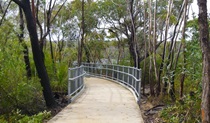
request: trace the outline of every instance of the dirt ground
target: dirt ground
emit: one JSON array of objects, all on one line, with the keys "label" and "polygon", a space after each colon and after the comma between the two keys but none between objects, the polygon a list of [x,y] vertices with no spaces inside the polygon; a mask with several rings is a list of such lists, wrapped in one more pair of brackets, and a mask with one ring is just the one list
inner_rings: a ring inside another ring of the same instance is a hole
[{"label": "dirt ground", "polygon": [[160,99],[156,97],[152,97],[152,98],[148,95],[150,95],[149,92],[150,94],[149,86],[147,87],[146,85],[145,90],[145,95],[142,95],[141,100],[140,106],[141,112],[144,122],[145,123],[161,123],[163,122],[160,117],[159,114],[162,109],[166,107],[165,106]]}]

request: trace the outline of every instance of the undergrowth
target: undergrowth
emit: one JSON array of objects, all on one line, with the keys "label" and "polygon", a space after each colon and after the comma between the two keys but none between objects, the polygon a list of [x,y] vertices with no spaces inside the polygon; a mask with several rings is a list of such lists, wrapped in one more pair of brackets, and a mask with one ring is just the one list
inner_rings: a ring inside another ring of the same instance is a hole
[{"label": "undergrowth", "polygon": [[196,92],[195,95],[190,95],[190,94],[185,96],[182,100],[176,101],[174,105],[169,106],[163,110],[160,114],[160,116],[165,123],[197,123],[201,122],[200,112],[201,96],[199,92]]},{"label": "undergrowth", "polygon": [[43,123],[44,121],[49,119],[51,115],[51,112],[47,112],[47,111],[40,112],[37,114],[31,116],[22,114],[20,110],[13,110],[11,113],[3,115],[0,115],[0,122],[3,123]]}]

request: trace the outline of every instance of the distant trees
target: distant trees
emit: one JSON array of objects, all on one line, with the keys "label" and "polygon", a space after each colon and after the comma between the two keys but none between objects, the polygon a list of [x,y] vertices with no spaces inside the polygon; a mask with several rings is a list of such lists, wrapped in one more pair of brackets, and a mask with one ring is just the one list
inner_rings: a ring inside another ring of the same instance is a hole
[{"label": "distant trees", "polygon": [[118,1],[109,1],[107,0],[103,2],[99,2],[100,7],[101,5],[101,10],[99,10],[100,14],[99,17],[101,18],[102,22],[104,22],[110,25],[110,26],[105,28],[106,30],[107,28],[110,32],[115,34],[115,35],[119,42],[119,35],[121,35],[126,36],[126,37],[128,41],[127,43],[129,47],[130,57],[130,61],[132,65],[139,68],[140,66],[140,62],[142,59],[140,58],[141,52],[140,54],[139,40],[137,37],[138,33],[140,33],[136,31],[140,28],[142,24],[141,15],[142,14],[140,10],[139,10],[141,7],[141,1],[128,0]]}]

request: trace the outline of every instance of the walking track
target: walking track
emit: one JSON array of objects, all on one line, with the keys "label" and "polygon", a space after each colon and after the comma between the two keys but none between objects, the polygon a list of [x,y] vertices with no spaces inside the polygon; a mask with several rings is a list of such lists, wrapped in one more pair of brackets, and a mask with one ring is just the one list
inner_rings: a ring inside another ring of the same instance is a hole
[{"label": "walking track", "polygon": [[47,123],[143,123],[143,121],[140,110],[138,106],[132,93],[127,89],[120,85],[113,82],[102,79],[94,78],[85,78],[85,86],[86,86],[84,91],[74,102],[70,104],[60,112]]}]

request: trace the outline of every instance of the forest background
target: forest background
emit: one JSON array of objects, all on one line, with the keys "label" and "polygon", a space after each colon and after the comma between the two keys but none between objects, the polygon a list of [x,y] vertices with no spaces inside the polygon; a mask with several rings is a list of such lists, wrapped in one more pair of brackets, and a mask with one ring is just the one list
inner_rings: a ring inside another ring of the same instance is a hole
[{"label": "forest background", "polygon": [[[0,1],[0,100],[0,122],[25,122],[32,121],[42,122],[44,119],[49,118],[51,113],[45,110],[54,108],[60,106],[53,96],[57,93],[64,94],[67,92],[67,71],[69,67],[73,67],[73,63],[81,64],[81,62],[85,62],[104,63],[126,65],[137,67],[142,69],[142,94],[150,101],[156,104],[163,104],[168,107],[158,114],[162,121],[167,122],[201,122],[202,82],[202,59],[201,44],[199,38],[199,26],[197,13],[192,13],[191,10],[196,10],[197,6],[193,5],[198,1],[188,0],[170,0],[166,1],[160,0],[105,0],[101,1],[85,0],[74,0],[70,1],[66,0],[30,0],[8,0],[6,1]],[[208,23],[210,22],[208,12]],[[149,93],[144,91],[148,89]]]}]

